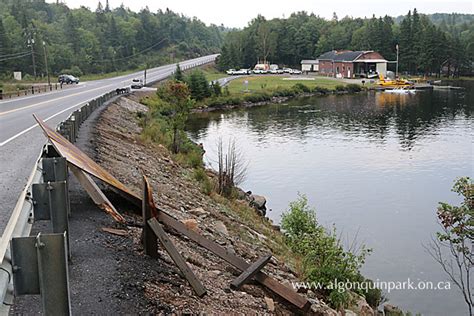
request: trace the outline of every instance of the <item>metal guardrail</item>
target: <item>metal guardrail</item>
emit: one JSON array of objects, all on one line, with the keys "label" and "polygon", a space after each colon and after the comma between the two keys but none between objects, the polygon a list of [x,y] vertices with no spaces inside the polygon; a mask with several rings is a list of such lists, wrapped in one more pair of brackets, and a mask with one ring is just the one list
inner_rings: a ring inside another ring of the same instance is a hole
[{"label": "metal guardrail", "polygon": [[[69,294],[67,280],[67,259],[69,251],[67,246],[62,247],[61,243],[66,246],[68,237],[64,232],[67,228],[67,220],[69,212],[69,200],[67,189],[61,191],[63,196],[55,199],[59,201],[66,201],[66,217],[64,211],[53,214],[52,198],[52,193],[47,193],[48,198],[43,200],[41,207],[35,205],[42,202],[41,200],[35,201],[34,190],[38,196],[54,189],[53,183],[68,182],[56,175],[57,171],[50,171],[44,161],[58,156],[53,146],[46,144],[42,149],[25,187],[21,193],[0,241],[0,299],[2,303],[0,307],[0,315],[8,315],[14,298],[14,292],[18,295],[27,294],[42,294],[43,311],[47,314],[70,314]],[[70,114],[68,118],[57,126],[57,131],[71,142],[75,142],[81,124],[89,117],[92,112],[117,95],[130,93],[130,88],[121,88],[109,92],[88,102],[83,106]],[[39,218],[52,220],[54,234],[38,234],[37,236],[29,237],[34,220]],[[181,69],[185,70],[213,62],[214,58],[210,57],[202,61],[183,66]],[[53,253],[57,260],[52,262],[48,259]],[[151,84],[164,79],[160,78],[149,82]],[[51,288],[59,289],[56,291],[45,290]],[[50,211],[49,218],[46,209]],[[38,189],[39,184],[44,186]],[[45,267],[51,265],[52,269]],[[65,256],[59,255],[65,252]],[[15,288],[12,284],[16,282]],[[24,284],[26,279],[28,284]]]},{"label": "metal guardrail", "polygon": [[[55,190],[61,194],[56,198],[51,198],[52,194],[49,194],[49,199],[41,199],[40,196],[54,190],[56,185],[66,181],[56,182],[65,179],[58,178],[57,172],[49,170],[45,163],[48,158],[57,156],[54,149],[51,145],[44,145],[25,187],[21,193],[4,232],[0,244],[0,256],[2,260],[0,264],[0,298],[3,303],[0,309],[0,314],[8,315],[10,307],[13,303],[14,292],[18,295],[25,294],[40,294],[23,289],[18,285],[13,289],[13,282],[15,278],[14,270],[19,270],[18,261],[24,261],[19,264],[25,264],[24,260],[18,259],[23,257],[18,250],[12,252],[12,240],[19,241],[17,249],[25,248],[25,252],[29,252],[26,245],[39,244],[46,245],[45,249],[48,249],[47,243],[39,241],[52,239],[51,234],[46,235],[42,234],[35,237],[24,237],[30,235],[31,230],[34,219],[51,219],[53,226],[53,231],[60,234],[67,230],[67,217],[61,211],[51,215],[48,210],[53,209],[52,205],[42,205],[47,202],[54,203],[54,200],[61,200],[69,205],[67,189]],[[117,95],[130,93],[130,88],[125,88],[112,91],[90,101],[77,110],[71,113],[67,119],[59,124],[57,128],[58,132],[72,142],[76,141],[80,125],[89,117],[92,112]],[[43,304],[55,304],[57,309],[59,301],[46,297],[43,289]],[[22,277],[30,280],[30,283],[35,283],[30,274]],[[36,239],[22,242],[20,237]],[[51,282],[43,287],[52,287]],[[58,242],[50,240],[51,245]],[[69,304],[60,305],[67,308]],[[42,280],[49,280],[43,276]],[[59,296],[55,293],[50,296]],[[56,202],[54,209],[58,206]],[[38,261],[40,256],[38,251],[38,257]]]},{"label": "metal guardrail", "polygon": [[0,91],[0,100],[9,99],[16,97],[31,95],[48,92],[59,90],[63,90],[63,85],[62,85],[58,83],[51,83],[53,84],[37,85],[31,85],[31,87],[15,90],[17,91],[12,91],[4,92],[1,88]]}]

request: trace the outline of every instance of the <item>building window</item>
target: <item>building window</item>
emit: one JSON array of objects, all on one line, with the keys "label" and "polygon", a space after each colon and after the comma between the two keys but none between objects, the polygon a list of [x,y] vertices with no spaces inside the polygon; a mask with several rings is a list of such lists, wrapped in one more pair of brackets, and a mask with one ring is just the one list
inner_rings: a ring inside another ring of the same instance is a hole
[{"label": "building window", "polygon": [[336,73],[339,73],[339,66],[337,66],[336,69]]}]

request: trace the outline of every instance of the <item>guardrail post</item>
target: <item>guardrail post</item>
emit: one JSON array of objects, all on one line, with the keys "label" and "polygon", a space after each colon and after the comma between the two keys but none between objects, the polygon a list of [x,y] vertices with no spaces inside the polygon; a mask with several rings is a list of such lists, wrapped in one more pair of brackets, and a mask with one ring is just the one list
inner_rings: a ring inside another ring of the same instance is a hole
[{"label": "guardrail post", "polygon": [[39,234],[35,237],[24,237],[12,238],[11,244],[13,271],[13,280],[15,295],[40,294],[41,298],[43,313],[45,315],[71,315],[71,309],[69,287],[69,281],[67,261],[67,254],[66,233],[60,234]]},{"label": "guardrail post", "polygon": [[66,181],[54,181],[56,182],[37,183],[32,185],[34,216],[36,220],[51,220],[52,224],[52,229],[54,233],[67,233],[67,243],[69,246],[68,218],[69,202],[68,198]]},{"label": "guardrail post", "polygon": [[[43,172],[42,170],[43,178],[43,182],[49,182],[66,181],[66,201],[69,201],[68,182],[68,175],[67,162],[66,158],[62,157],[54,157],[50,158],[42,158],[42,164]],[[68,216],[71,216],[71,211],[69,202],[67,204],[67,212]]]},{"label": "guardrail post", "polygon": [[0,100],[4,99],[3,98],[3,90],[0,89]]},{"label": "guardrail post", "polygon": [[70,118],[70,128],[71,126],[70,134],[70,138],[71,142],[75,142],[76,138],[76,120],[75,115],[72,115]]},{"label": "guardrail post", "polygon": [[63,181],[67,181],[67,162],[66,158],[62,157],[54,157],[50,158],[42,158],[43,177],[43,181],[46,182]]}]

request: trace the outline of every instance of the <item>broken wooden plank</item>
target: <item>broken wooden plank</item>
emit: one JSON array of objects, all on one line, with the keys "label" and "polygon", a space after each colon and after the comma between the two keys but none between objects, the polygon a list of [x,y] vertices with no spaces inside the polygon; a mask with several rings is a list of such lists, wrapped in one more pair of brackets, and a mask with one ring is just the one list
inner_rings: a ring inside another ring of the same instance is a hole
[{"label": "broken wooden plank", "polygon": [[[182,223],[163,211],[158,211],[158,220],[167,226],[186,236],[198,244],[212,252],[241,271],[245,270],[250,266],[246,261],[222,247],[215,242],[210,240],[199,234],[189,229]],[[311,303],[304,297],[300,295],[294,290],[280,283],[260,270],[255,276],[255,280],[256,280],[263,285],[300,309],[304,311],[309,310]]]},{"label": "broken wooden plank", "polygon": [[260,258],[255,262],[252,264],[245,270],[235,279],[231,282],[230,287],[235,290],[236,290],[240,289],[243,284],[244,284],[254,276],[268,263],[272,256],[273,255],[269,254],[268,255]]},{"label": "broken wooden plank", "polygon": [[143,221],[142,238],[144,250],[145,254],[153,258],[158,258],[158,248],[157,237],[150,227],[147,222],[151,217],[152,219],[152,214],[157,214],[157,213],[153,199],[152,192],[151,188],[145,175],[143,175],[143,185],[142,214]]},{"label": "broken wooden plank", "polygon": [[124,217],[119,213],[90,176],[81,169],[69,163],[68,166],[78,181],[86,191],[97,206],[102,209],[111,216],[116,221],[124,224],[126,221]]},{"label": "broken wooden plank", "polygon": [[[141,197],[123,184],[66,139],[48,126],[40,119],[34,115],[36,120],[58,153],[67,159],[69,163],[74,165],[117,189],[122,196],[140,207],[142,203]],[[212,252],[241,271],[245,270],[250,266],[247,262],[234,254],[228,252],[216,243],[194,232],[189,230],[180,222],[165,212],[160,210],[158,213],[158,220],[168,226],[183,234],[203,247]],[[285,286],[261,271],[255,275],[255,279],[260,283],[300,309],[306,311],[310,308],[311,304],[306,298],[298,294],[295,290]]]},{"label": "broken wooden plank", "polygon": [[170,256],[174,262],[178,267],[194,290],[196,294],[200,297],[206,294],[206,290],[202,284],[189,267],[184,259],[175,247],[156,218],[151,218],[153,219],[148,220],[148,224],[156,235]]},{"label": "broken wooden plank", "polygon": [[122,229],[118,229],[106,227],[101,227],[102,231],[112,234],[120,236],[128,236],[128,232],[126,230]]}]

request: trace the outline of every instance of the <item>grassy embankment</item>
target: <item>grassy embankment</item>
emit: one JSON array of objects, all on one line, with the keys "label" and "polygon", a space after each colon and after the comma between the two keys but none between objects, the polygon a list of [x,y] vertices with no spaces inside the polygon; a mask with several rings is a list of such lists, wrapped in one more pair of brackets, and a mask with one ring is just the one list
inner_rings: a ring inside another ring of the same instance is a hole
[{"label": "grassy embankment", "polygon": [[[257,92],[271,92],[284,89],[291,89],[294,85],[299,84],[305,85],[307,87],[311,90],[317,87],[324,88],[330,90],[335,90],[338,85],[343,85],[346,83],[341,83],[330,79],[318,77],[309,77],[315,80],[298,80],[298,77],[287,75],[254,75],[252,76],[247,76],[235,79],[229,83],[229,92],[232,94],[245,94]],[[244,81],[248,81],[248,91],[245,91]]]},{"label": "grassy embankment", "polygon": [[214,65],[206,65],[207,66],[203,66],[201,69],[203,72],[208,81],[212,81],[223,78],[230,76],[225,73],[221,72],[216,69]]},{"label": "grassy embankment", "polygon": [[[351,93],[358,92],[365,88],[357,84],[349,84],[325,78],[315,77],[310,78],[314,80],[306,80],[288,75],[254,75],[237,78],[231,81],[223,90],[221,96],[214,96],[198,103],[198,106],[202,108],[219,108],[229,106],[237,106],[250,103],[271,102],[276,100],[276,98],[289,98],[307,94],[322,95],[337,93]],[[244,84],[247,80],[248,85]]]}]

